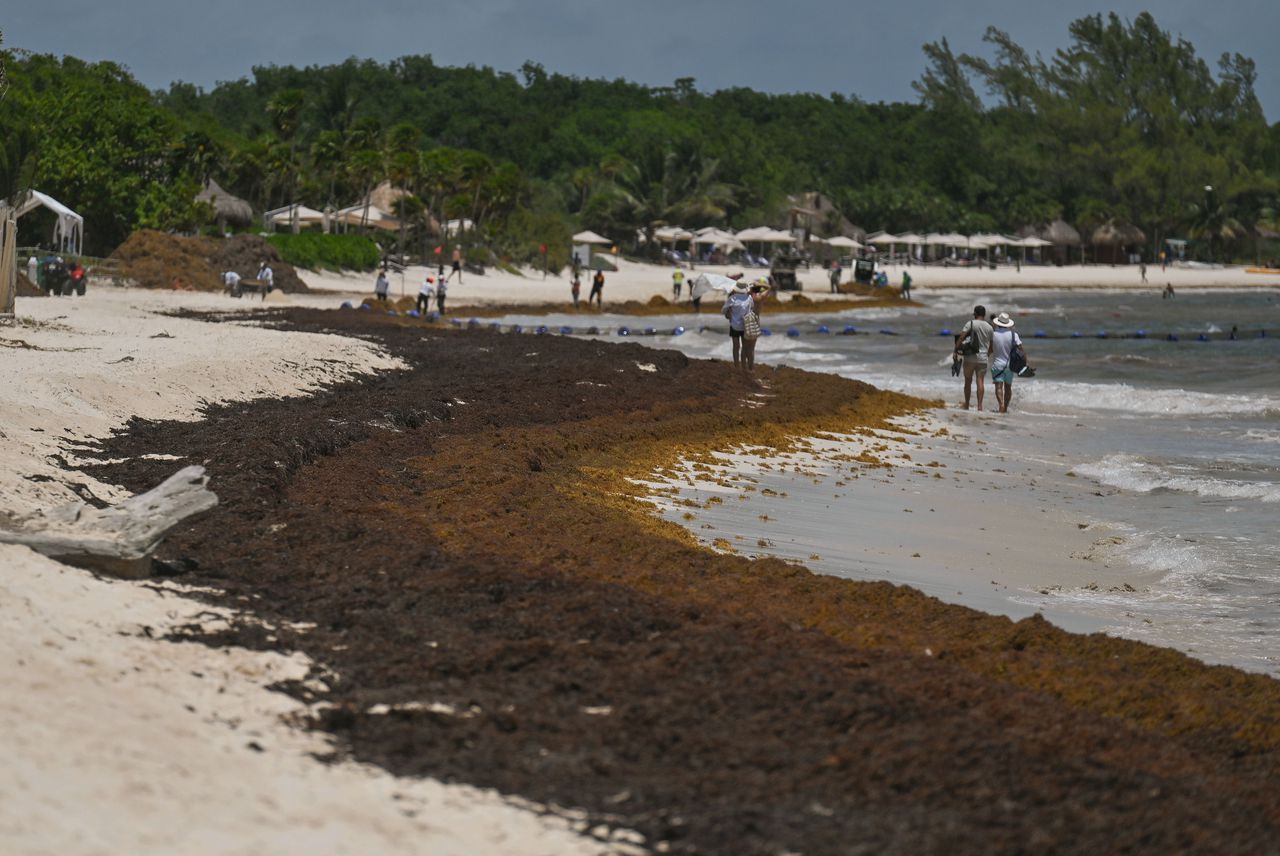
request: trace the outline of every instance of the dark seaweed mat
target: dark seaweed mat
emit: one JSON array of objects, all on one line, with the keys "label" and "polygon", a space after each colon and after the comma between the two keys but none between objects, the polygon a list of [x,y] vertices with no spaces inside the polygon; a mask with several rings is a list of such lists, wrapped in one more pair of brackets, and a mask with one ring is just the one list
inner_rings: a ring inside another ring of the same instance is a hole
[{"label": "dark seaweed mat", "polygon": [[[163,451],[206,464],[222,504],[169,538],[160,555],[185,581],[219,587],[219,598],[271,622],[314,622],[309,632],[278,631],[275,648],[302,650],[340,676],[318,700],[300,686],[294,693],[330,704],[315,722],[338,737],[342,752],[393,771],[489,786],[536,800],[586,809],[595,820],[640,830],[652,844],[687,853],[1274,852],[1279,817],[1273,755],[1212,733],[1166,737],[997,680],[945,659],[854,644],[776,617],[772,589],[734,583],[746,561],[669,543],[643,553],[608,514],[548,501],[546,510],[564,517],[532,532],[451,450],[491,440],[494,461],[512,460],[526,481],[556,474],[555,454],[515,447],[521,430],[551,427],[569,443],[612,419],[632,430],[649,401],[716,410],[746,391],[725,366],[633,346],[473,332],[429,332],[354,313],[295,311],[277,320],[303,330],[339,329],[379,338],[414,367],[304,398],[215,407],[197,424],[136,423],[101,448],[104,457],[133,457],[93,473],[140,491],[168,475],[176,463],[138,460],[140,454]],[[484,518],[490,539],[461,554],[401,509],[444,492],[464,513]],[[974,635],[1008,633],[1006,624],[919,597],[919,608]],[[663,577],[719,581],[737,596],[721,605],[693,590],[684,598]],[[370,715],[370,704],[450,702],[468,717],[416,712]],[[893,587],[833,581],[850,598],[874,601]],[[565,534],[564,562],[522,559],[555,542],[558,522]],[[262,645],[267,640],[251,627],[215,641]],[[609,573],[589,572],[575,555],[596,557]],[[636,361],[658,364],[657,373],[635,371]],[[1022,657],[1020,644],[1004,647],[1000,656]],[[576,513],[595,535],[568,525]],[[608,716],[583,711],[608,705]]]}]

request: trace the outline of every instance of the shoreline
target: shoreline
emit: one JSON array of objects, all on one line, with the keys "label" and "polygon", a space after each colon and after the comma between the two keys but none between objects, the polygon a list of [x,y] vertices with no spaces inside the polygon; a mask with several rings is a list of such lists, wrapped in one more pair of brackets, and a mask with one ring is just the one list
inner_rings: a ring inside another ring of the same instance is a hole
[{"label": "shoreline", "polygon": [[[924,404],[843,379],[788,370],[762,372],[765,388],[743,384],[722,364],[691,361],[674,352],[553,337],[537,342],[481,331],[422,330],[382,315],[293,312],[292,329],[347,330],[380,339],[409,364],[432,366],[321,394],[303,407],[288,400],[214,409],[219,442],[245,429],[274,438],[277,424],[303,441],[283,473],[258,476],[250,464],[220,475],[230,497],[225,512],[170,541],[165,555],[200,580],[213,560],[228,598],[250,597],[259,609],[318,625],[307,633],[284,633],[275,645],[302,649],[342,677],[316,721],[360,757],[401,773],[455,776],[534,799],[583,806],[594,819],[638,829],[648,840],[716,852],[743,847],[741,810],[754,813],[767,842],[815,850],[848,837],[867,803],[876,805],[883,829],[858,828],[865,841],[938,843],[943,829],[919,822],[917,789],[873,785],[862,762],[822,767],[822,756],[858,758],[891,741],[884,763],[939,778],[949,840],[1010,844],[1069,816],[1072,841],[1186,834],[1179,821],[1200,816],[1222,839],[1251,834],[1218,798],[1229,793],[1250,806],[1250,829],[1275,817],[1257,776],[1280,743],[1280,731],[1265,724],[1280,690],[1269,678],[1197,663],[1175,652],[1107,637],[1068,635],[1036,617],[1017,622],[938,602],[911,589],[818,576],[783,561],[706,553],[679,528],[653,519],[624,482],[682,454],[735,441],[785,448],[791,437],[881,421]],[[129,453],[164,442],[182,457],[202,454],[215,429],[197,425],[181,437],[152,424],[105,445],[108,455],[130,459],[102,470],[132,485],[146,482],[156,466]],[[1157,829],[1131,804],[1112,801],[1104,819],[1083,807],[1116,799],[1116,784],[1138,773],[1160,777],[1165,795]],[[1018,821],[996,833],[993,820],[956,777],[994,782],[1014,776]],[[853,733],[821,724],[837,710],[859,711],[870,692],[898,712]],[[242,503],[265,490],[287,527],[278,538]],[[1011,767],[987,754],[956,766],[956,751],[977,741],[1025,758]],[[768,776],[720,778],[716,769],[750,769],[774,751],[789,757]],[[1079,771],[1100,763],[1109,781],[1090,798]],[[1067,803],[1039,798],[1066,781],[1077,782]],[[413,707],[428,702],[475,713],[466,719]],[[242,460],[279,456],[284,435]],[[907,710],[925,729],[902,745]],[[836,805],[828,817],[803,811],[816,798]],[[381,413],[381,428],[351,420],[361,412]],[[1214,783],[1211,796],[1176,770]],[[665,749],[673,740],[684,747],[680,764]],[[780,715],[791,728],[781,736],[770,726]],[[846,683],[817,679],[849,670]],[[778,698],[807,699],[779,711]]]},{"label": "shoreline", "polygon": [[[674,852],[735,852],[764,846],[823,851],[854,838],[882,849],[954,845],[1017,847],[1049,827],[1102,847],[1129,840],[1245,847],[1274,835],[1280,813],[1268,786],[1280,737],[1268,718],[1280,697],[1276,682],[1137,643],[1067,634],[1036,618],[1015,622],[938,602],[912,589],[817,576],[788,562],[710,554],[674,523],[656,520],[633,479],[734,442],[800,452],[805,438],[859,425],[882,431],[888,416],[926,404],[838,378],[789,370],[761,372],[767,387],[742,385],[728,367],[634,344],[448,330],[365,313],[293,310],[264,326],[152,315],[98,330],[100,352],[74,351],[77,332],[52,326],[16,337],[64,355],[92,353],[97,371],[123,357],[146,379],[177,369],[208,373],[212,355],[194,346],[234,332],[281,349],[260,362],[229,367],[218,402],[203,408],[192,392],[203,384],[172,377],[152,409],[121,393],[99,401],[100,412],[183,417],[179,422],[139,422],[88,451],[87,485],[123,484],[136,491],[182,464],[163,455],[208,462],[223,505],[171,537],[161,551],[171,574],[206,588],[191,594],[242,613],[232,625],[170,629],[180,639],[213,645],[204,656],[247,649],[306,654],[329,686],[285,681],[294,704],[310,704],[309,723],[333,736],[338,756],[372,762],[396,774],[473,783],[548,805],[570,806],[574,830],[601,827],[614,848],[666,842]],[[330,354],[334,343],[374,355],[377,374],[334,376],[300,398],[262,384],[308,340]],[[32,502],[71,492],[65,467],[80,465],[79,451],[26,489]],[[70,366],[58,400],[64,408],[87,388],[87,365]],[[1154,777],[1165,792],[1158,808],[1128,797]],[[975,787],[1013,802],[1017,819],[972,796]],[[74,321],[103,323],[90,301],[72,310]],[[231,300],[159,300],[223,310]],[[73,433],[39,440],[65,455]],[[172,360],[178,345],[194,349],[187,360]],[[938,823],[919,821],[925,804]],[[747,816],[759,832],[743,838]]]}]

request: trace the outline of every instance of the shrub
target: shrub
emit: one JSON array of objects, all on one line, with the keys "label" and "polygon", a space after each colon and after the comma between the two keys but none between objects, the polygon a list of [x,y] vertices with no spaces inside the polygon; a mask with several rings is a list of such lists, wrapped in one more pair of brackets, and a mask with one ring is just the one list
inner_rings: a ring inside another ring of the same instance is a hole
[{"label": "shrub", "polygon": [[346,234],[326,234],[314,232],[305,232],[297,234],[274,234],[267,237],[270,243],[275,246],[284,261],[296,267],[312,270],[340,270],[369,271],[376,268],[381,257],[378,247],[369,236]]}]

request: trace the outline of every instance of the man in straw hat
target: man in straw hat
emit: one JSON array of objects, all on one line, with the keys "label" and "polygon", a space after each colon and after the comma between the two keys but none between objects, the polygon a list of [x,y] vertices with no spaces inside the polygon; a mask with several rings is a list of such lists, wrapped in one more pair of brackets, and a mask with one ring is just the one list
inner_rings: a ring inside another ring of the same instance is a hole
[{"label": "man in straw hat", "polygon": [[1012,381],[1015,373],[1010,364],[1015,350],[1020,351],[1025,360],[1022,341],[1014,328],[1014,322],[1007,313],[1002,312],[993,321],[994,328],[989,347],[988,356],[1000,413],[1007,413],[1012,397]]}]

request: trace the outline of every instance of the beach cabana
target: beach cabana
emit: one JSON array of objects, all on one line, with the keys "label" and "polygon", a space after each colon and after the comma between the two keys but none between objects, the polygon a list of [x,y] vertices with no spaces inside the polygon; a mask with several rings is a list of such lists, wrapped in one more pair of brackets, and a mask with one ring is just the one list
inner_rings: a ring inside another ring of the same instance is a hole
[{"label": "beach cabana", "polygon": [[342,223],[351,226],[371,226],[393,232],[399,228],[399,221],[388,212],[374,204],[366,202],[340,209],[332,215],[332,222]]},{"label": "beach cabana", "polygon": [[727,252],[735,250],[744,250],[745,246],[739,238],[733,234],[715,228],[711,228],[693,238],[693,245],[711,245]]},{"label": "beach cabana", "polygon": [[842,235],[838,235],[824,241],[829,246],[843,249],[860,249],[864,246],[856,240]]},{"label": "beach cabana", "polygon": [[1109,264],[1128,263],[1131,254],[1140,250],[1146,239],[1145,233],[1137,227],[1126,223],[1119,223],[1114,220],[1109,220],[1096,228],[1089,241],[1094,248],[1094,260],[1099,263]]},{"label": "beach cabana", "polygon": [[253,213],[251,205],[246,201],[224,190],[213,179],[209,179],[202,190],[195,197],[195,202],[204,202],[213,208],[219,231],[225,231],[227,225],[246,227],[253,223]]},{"label": "beach cabana", "polygon": [[593,246],[602,245],[607,246],[613,244],[612,240],[590,230],[585,230],[572,236],[571,257],[576,261],[590,268]]},{"label": "beach cabana", "polygon": [[80,255],[82,246],[84,218],[64,204],[50,196],[37,190],[29,190],[25,197],[15,204],[11,204],[6,200],[0,200],[0,210],[5,216],[0,219],[7,219],[10,212],[14,221],[38,207],[44,207],[54,212],[56,216],[52,237],[53,245],[62,253],[69,255]]}]

